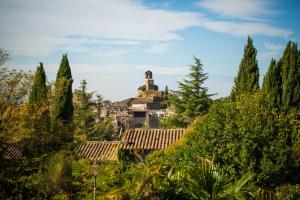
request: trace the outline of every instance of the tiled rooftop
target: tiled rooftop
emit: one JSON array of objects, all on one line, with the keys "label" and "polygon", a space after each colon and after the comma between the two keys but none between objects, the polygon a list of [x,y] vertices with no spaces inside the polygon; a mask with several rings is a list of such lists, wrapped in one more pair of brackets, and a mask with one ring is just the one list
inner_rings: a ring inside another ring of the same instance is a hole
[{"label": "tiled rooftop", "polygon": [[[80,158],[84,158],[93,161],[118,161],[118,149],[129,150],[142,150],[140,149],[149,150],[157,150],[166,148],[177,141],[182,137],[186,130],[187,129],[128,129],[122,134],[121,141],[88,141],[84,143],[77,146],[74,151],[76,157]],[[12,160],[13,159],[20,159],[22,155],[23,147],[23,143],[15,143],[8,146],[4,153],[4,158]]]},{"label": "tiled rooftop", "polygon": [[124,143],[121,148],[122,149],[139,149],[154,150],[163,149],[174,143],[182,137],[186,129],[128,129],[123,134],[121,139]]},{"label": "tiled rooftop", "polygon": [[118,149],[121,143],[116,141],[87,141],[87,142],[78,146],[75,150],[75,156],[88,159],[92,161],[117,161],[117,157]]}]

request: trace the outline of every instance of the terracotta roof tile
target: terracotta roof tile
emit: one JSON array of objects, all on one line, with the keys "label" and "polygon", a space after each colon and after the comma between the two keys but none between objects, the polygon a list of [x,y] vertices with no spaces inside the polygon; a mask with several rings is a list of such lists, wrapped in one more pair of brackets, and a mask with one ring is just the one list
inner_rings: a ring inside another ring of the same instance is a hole
[{"label": "terracotta roof tile", "polygon": [[181,138],[186,130],[187,129],[130,129],[125,131],[121,139],[124,143],[121,148],[122,149],[146,149],[150,150],[163,149],[174,143]]},{"label": "terracotta roof tile", "polygon": [[87,143],[79,145],[75,150],[75,155],[78,157],[84,158],[88,159],[92,161],[117,161],[118,150],[120,145],[121,145],[121,142],[115,141],[87,141]]}]

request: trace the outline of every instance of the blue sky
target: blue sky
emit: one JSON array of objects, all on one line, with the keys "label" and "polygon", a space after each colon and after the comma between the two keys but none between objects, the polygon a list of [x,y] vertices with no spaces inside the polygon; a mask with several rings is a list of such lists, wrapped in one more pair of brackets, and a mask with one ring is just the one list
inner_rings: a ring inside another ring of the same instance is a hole
[{"label": "blue sky", "polygon": [[10,69],[14,68],[34,71],[39,62],[43,61],[49,81],[54,81],[63,52],[68,54],[74,81],[73,89],[78,88],[80,81],[86,78],[88,85],[88,89],[99,93],[107,99],[114,100],[119,100],[137,95],[137,87],[143,84],[144,71],[148,69],[153,71],[155,82],[162,90],[167,84],[170,89],[177,89],[177,81],[181,81],[188,72],[188,65],[193,63],[193,56],[199,57],[203,63],[205,72],[209,73],[209,78],[206,83],[210,93],[217,93],[217,97],[229,95],[243,53],[243,49],[248,35],[253,36],[254,44],[258,51],[257,57],[262,79],[272,57],[278,59],[289,39],[299,43],[300,37],[299,33],[300,27],[299,17],[300,3],[296,0],[168,0],[164,1],[160,0],[55,0],[48,1],[33,0],[0,0],[0,48],[6,49],[10,54],[10,60],[4,65]]}]

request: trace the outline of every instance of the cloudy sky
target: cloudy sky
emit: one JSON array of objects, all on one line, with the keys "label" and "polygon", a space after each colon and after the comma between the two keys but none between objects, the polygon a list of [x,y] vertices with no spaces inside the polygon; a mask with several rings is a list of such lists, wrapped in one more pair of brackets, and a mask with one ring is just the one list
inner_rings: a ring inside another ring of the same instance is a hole
[{"label": "cloudy sky", "polygon": [[193,63],[193,56],[199,57],[203,61],[204,69],[209,75],[206,85],[211,93],[218,93],[217,97],[225,96],[229,94],[243,53],[243,49],[248,35],[252,36],[257,50],[261,79],[266,71],[271,58],[279,58],[287,42],[291,40],[300,43],[300,21],[300,3],[295,0],[153,0],[33,0],[0,0],[0,48],[6,49],[10,54],[10,60],[4,65],[10,69],[14,68],[34,71],[39,62],[43,61],[49,81],[54,80],[63,53],[67,53],[73,74],[74,84],[73,88],[78,88],[80,81],[86,78],[89,91],[95,91],[103,95],[106,99],[119,100],[136,95],[136,89],[143,84],[144,71],[148,69],[153,71],[155,82],[162,90],[167,84],[170,89],[177,89],[177,81],[181,81],[188,72],[188,65]]}]

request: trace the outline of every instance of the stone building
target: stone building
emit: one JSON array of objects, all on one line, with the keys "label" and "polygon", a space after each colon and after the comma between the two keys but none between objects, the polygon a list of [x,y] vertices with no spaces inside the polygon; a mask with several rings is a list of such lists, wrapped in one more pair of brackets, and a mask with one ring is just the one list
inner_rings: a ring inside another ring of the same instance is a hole
[{"label": "stone building", "polygon": [[140,128],[144,127],[151,128],[159,128],[159,115],[162,115],[165,111],[160,109],[160,105],[162,98],[160,94],[158,86],[154,84],[153,74],[150,70],[146,70],[144,78],[144,85],[138,88],[138,93],[137,97],[131,98],[126,99],[121,101],[116,102],[112,102],[110,111],[111,115],[115,120],[116,124],[124,129],[133,128]]}]

